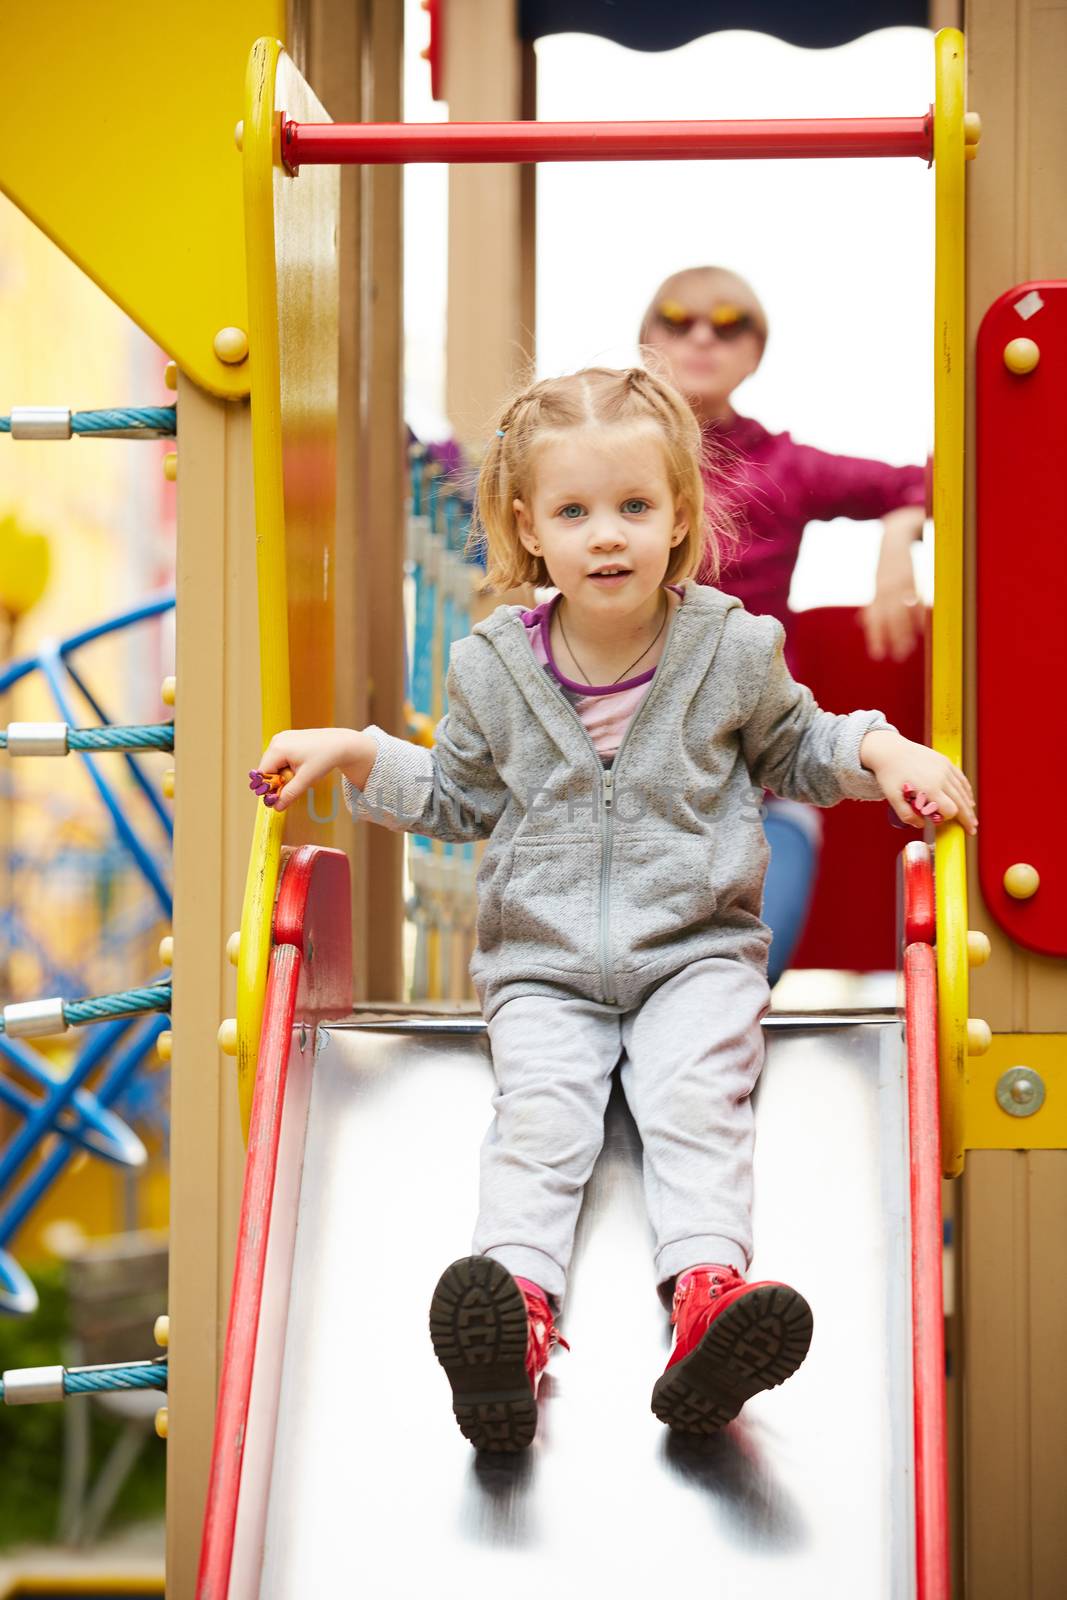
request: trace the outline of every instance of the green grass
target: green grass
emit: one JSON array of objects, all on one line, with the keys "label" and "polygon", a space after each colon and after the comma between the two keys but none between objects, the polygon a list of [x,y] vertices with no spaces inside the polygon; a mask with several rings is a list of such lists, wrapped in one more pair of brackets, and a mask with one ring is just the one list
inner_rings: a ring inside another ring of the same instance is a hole
[{"label": "green grass", "polygon": [[[21,1543],[52,1542],[56,1535],[63,1452],[63,1406],[93,1404],[85,1397],[73,1397],[61,1403],[16,1407],[0,1406],[0,1550]],[[41,1301],[37,1312],[29,1318],[0,1317],[0,1371],[20,1367],[53,1365],[64,1361],[68,1322],[61,1266],[42,1268],[32,1274]],[[125,1523],[161,1516],[165,1501],[166,1446],[152,1434],[125,1485],[108,1523],[109,1530]],[[98,1406],[94,1406],[91,1431],[92,1457],[91,1484],[122,1425],[104,1416]]]}]

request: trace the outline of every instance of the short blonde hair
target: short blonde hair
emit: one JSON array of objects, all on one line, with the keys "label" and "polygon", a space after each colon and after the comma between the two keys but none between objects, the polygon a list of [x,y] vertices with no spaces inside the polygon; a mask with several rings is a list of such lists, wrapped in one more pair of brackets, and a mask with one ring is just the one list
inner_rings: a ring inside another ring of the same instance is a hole
[{"label": "short blonde hair", "polygon": [[706,265],[683,269],[671,275],[660,284],[648,305],[642,319],[639,332],[639,344],[643,346],[647,344],[654,319],[660,306],[677,295],[693,288],[698,281],[709,285],[711,294],[733,303],[751,318],[754,330],[762,348],[766,345],[769,329],[766,313],[752,286],[737,273],[719,266]]},{"label": "short blonde hair", "polygon": [[544,559],[527,551],[520,540],[513,501],[530,501],[536,448],[550,435],[576,427],[654,425],[662,437],[669,489],[687,524],[686,536],[671,550],[664,582],[676,582],[694,576],[710,553],[714,577],[719,573],[723,545],[734,540],[733,520],[725,503],[709,503],[702,469],[715,465],[689,404],[672,386],[640,367],[621,370],[594,367],[567,376],[535,382],[515,397],[500,417],[479,471],[470,545],[485,548],[487,588],[503,591],[523,585],[546,586],[552,582]]}]

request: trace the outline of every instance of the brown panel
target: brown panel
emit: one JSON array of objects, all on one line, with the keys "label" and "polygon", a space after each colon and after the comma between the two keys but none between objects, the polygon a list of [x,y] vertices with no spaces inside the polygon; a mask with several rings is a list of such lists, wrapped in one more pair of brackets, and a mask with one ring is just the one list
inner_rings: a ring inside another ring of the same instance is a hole
[{"label": "brown panel", "polygon": [[218,1053],[215,1034],[222,1018],[235,1012],[235,975],[221,954],[228,936],[239,924],[249,835],[247,729],[259,727],[258,645],[249,406],[210,398],[183,378],[179,381],[180,435],[178,492],[177,645],[173,1057],[171,1073],[171,1196],[168,1493],[168,1594],[182,1600],[193,1595],[211,1447],[216,1384],[226,1323],[244,1153],[240,1135],[234,1065]]},{"label": "brown panel", "polygon": [[[339,349],[337,430],[335,715],[340,726],[364,727],[369,720],[367,684],[369,594],[362,569],[359,494],[360,475],[361,241],[360,171],[351,166],[340,169],[341,199],[339,250]],[[334,121],[358,121],[362,115],[363,83],[364,8],[347,0],[301,0],[291,11],[290,27],[303,38],[303,71]],[[352,862],[353,977],[355,994],[367,994],[367,828],[354,829],[343,807],[338,782],[330,808],[335,821],[319,828],[315,841],[347,850]]]},{"label": "brown panel", "polygon": [[[533,356],[532,293],[532,235],[524,234],[523,217],[532,226],[532,176],[522,177],[522,167],[501,165],[462,165],[451,168],[449,190],[449,263],[446,408],[456,435],[478,457],[492,416],[520,380]],[[513,121],[523,116],[523,58],[516,27],[516,0],[451,0],[447,8],[444,67],[450,121]]]},{"label": "brown panel", "polygon": [[[342,170],[337,478],[337,561],[336,716],[340,724],[361,727],[372,721],[403,735],[403,510],[405,458],[402,419],[402,177],[399,169],[349,169]],[[386,0],[293,0],[289,24],[301,46],[306,77],[334,120],[399,120],[401,116],[403,6]],[[398,997],[402,988],[402,839],[372,826],[355,829],[341,805],[338,785],[334,823],[315,828],[315,842],[346,848],[352,860],[354,990],[357,997]]]},{"label": "brown panel", "polygon": [[[967,1600],[1050,1600],[1063,1594],[1067,1564],[1067,1522],[1062,1513],[1067,1387],[1061,1352],[1067,1335],[1067,1268],[1062,1247],[1067,1208],[1067,1153],[982,1152],[969,1155],[960,1193],[964,1533]],[[981,115],[983,132],[978,159],[969,167],[968,328],[971,347],[987,307],[1011,285],[1031,278],[1063,276],[1067,252],[1067,145],[1067,113],[1062,88],[1067,64],[1067,8],[1037,0],[967,0],[968,106]],[[971,1014],[986,1018],[998,1032],[1063,1032],[1067,1026],[1066,964],[1019,950],[1000,932],[984,909],[972,860],[969,922],[990,934],[992,961],[972,974]],[[973,372],[969,390],[968,541],[974,551]],[[967,681],[974,684],[973,575],[967,597]],[[967,706],[967,763],[973,768],[974,699]]]},{"label": "brown panel", "polygon": [[1064,1525],[1064,1499],[1067,1488],[1067,1385],[1063,1376],[1064,1354],[1067,1349],[1067,1257],[1063,1248],[1067,1235],[1067,1156],[1058,1152],[1035,1152],[1026,1158],[1031,1248],[1029,1321],[1030,1325],[1030,1410],[1036,1420],[1031,1441],[1032,1559],[1033,1594],[1038,1597],[1062,1596],[1067,1585],[1067,1532]]},{"label": "brown panel", "polygon": [[[363,375],[366,410],[361,431],[362,474],[360,563],[367,595],[368,687],[370,719],[392,734],[406,734],[403,704],[404,619],[403,615],[404,507],[406,456],[403,428],[402,292],[403,277],[402,170],[378,166],[363,172]],[[369,916],[373,934],[367,945],[366,992],[371,998],[396,999],[402,995],[403,838],[382,828],[367,828],[366,859]],[[364,44],[365,120],[399,120],[402,114],[402,72],[403,8],[392,0],[368,0],[369,29]]]}]

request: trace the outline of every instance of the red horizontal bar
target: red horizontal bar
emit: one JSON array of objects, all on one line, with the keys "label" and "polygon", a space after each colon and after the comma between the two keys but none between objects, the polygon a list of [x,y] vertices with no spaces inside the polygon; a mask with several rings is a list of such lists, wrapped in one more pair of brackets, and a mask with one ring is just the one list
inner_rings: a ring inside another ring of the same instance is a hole
[{"label": "red horizontal bar", "polygon": [[286,165],[295,171],[303,164],[499,163],[563,161],[889,157],[916,157],[932,161],[932,113],[918,118],[884,118],[585,123],[581,122],[308,124],[288,121],[284,126],[282,148]]}]

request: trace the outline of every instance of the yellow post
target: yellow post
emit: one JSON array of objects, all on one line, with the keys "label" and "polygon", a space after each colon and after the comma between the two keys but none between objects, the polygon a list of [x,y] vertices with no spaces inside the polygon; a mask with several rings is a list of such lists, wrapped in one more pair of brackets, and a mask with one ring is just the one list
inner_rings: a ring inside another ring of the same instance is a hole
[{"label": "yellow post", "polygon": [[[965,234],[964,39],[957,29],[943,29],[935,38],[936,90],[934,124],[935,217],[935,429],[933,507],[935,531],[935,587],[931,706],[933,746],[956,764],[962,763],[963,677],[963,527],[965,379]],[[964,1152],[963,1102],[968,1006],[967,913],[965,838],[959,823],[939,827],[935,849],[942,1165],[947,1177],[961,1172]]]},{"label": "yellow post", "polygon": [[[325,123],[329,118],[275,38],[263,38],[255,43],[248,64],[242,149],[243,154],[259,635],[262,746],[286,726],[330,725],[334,705],[335,507],[336,463],[339,173],[335,167],[311,167],[296,178],[284,172],[277,143],[281,117]],[[242,910],[237,982],[237,1045],[239,1099],[246,1137],[253,1094],[284,819],[258,807]]]}]

